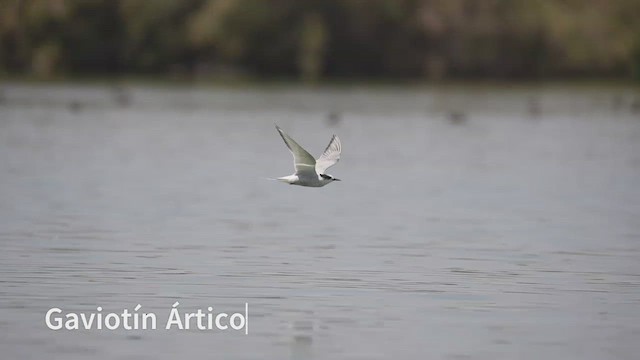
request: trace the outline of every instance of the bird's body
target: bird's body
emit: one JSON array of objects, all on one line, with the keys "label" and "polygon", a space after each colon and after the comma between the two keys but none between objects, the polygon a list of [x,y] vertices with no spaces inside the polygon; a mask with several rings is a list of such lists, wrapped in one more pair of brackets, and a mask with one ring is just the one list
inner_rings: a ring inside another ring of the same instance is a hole
[{"label": "bird's body", "polygon": [[318,176],[312,177],[302,178],[299,176],[295,174],[278,178],[277,180],[293,185],[298,185],[310,187],[321,187],[335,180],[331,180],[322,178]]},{"label": "bird's body", "polygon": [[303,148],[299,145],[276,125],[276,128],[294,157],[294,163],[295,173],[291,175],[282,177],[275,179],[293,185],[312,187],[321,187],[334,181],[341,181],[334,177],[325,173],[326,169],[332,166],[340,160],[341,144],[339,138],[334,135],[329,144],[321,156],[316,160]]}]

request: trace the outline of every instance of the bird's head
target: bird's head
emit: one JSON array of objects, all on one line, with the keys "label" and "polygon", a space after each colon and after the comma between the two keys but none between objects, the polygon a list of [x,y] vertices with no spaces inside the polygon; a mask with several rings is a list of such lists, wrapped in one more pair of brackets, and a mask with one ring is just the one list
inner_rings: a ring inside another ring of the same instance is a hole
[{"label": "bird's head", "polygon": [[334,177],[330,175],[326,174],[320,174],[321,177],[326,180],[331,181],[341,181],[341,180]]}]

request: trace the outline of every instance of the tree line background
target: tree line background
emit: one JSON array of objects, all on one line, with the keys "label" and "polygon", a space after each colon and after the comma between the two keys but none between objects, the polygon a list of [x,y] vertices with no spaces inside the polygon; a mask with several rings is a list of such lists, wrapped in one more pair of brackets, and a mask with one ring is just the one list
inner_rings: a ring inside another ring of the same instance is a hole
[{"label": "tree line background", "polygon": [[640,80],[640,0],[251,0],[0,0],[0,74],[41,77],[125,75],[144,74],[188,77],[205,76],[295,78],[310,82],[324,79],[359,78],[459,79],[466,78],[517,79],[602,77]]}]

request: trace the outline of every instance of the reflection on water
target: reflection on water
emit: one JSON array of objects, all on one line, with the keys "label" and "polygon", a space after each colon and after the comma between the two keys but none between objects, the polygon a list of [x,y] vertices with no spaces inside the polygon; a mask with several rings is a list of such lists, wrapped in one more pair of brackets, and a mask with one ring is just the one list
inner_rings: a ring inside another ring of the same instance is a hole
[{"label": "reflection on water", "polygon": [[[627,89],[539,89],[433,88],[368,90],[361,88],[325,89],[271,88],[247,90],[4,85],[0,116],[0,308],[1,346],[7,358],[133,358],[220,357],[230,359],[383,359],[392,358],[494,359],[498,358],[635,359],[640,328],[640,191],[640,122],[630,105],[638,95]],[[93,311],[97,305],[114,312],[139,304],[162,317],[178,299],[185,311],[209,306],[231,312],[242,311],[245,301],[250,304],[250,334],[188,331],[107,331],[53,332],[44,326],[44,312],[55,305],[69,311]],[[319,154],[335,131],[344,142],[343,159],[331,172],[344,181],[318,190],[265,181],[265,177],[289,175],[292,171],[290,155],[272,126],[275,121],[314,154]]]}]

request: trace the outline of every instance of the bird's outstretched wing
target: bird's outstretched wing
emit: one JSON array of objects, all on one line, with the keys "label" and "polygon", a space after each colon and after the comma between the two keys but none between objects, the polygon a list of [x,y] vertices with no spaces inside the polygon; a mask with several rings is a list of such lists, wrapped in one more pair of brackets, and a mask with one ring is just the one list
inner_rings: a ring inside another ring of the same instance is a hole
[{"label": "bird's outstretched wing", "polygon": [[339,138],[335,135],[333,135],[332,139],[321,156],[316,160],[315,167],[317,174],[323,174],[330,167],[334,165],[339,161],[341,152],[341,143]]},{"label": "bird's outstretched wing", "polygon": [[303,176],[317,176],[316,171],[316,160],[303,148],[298,144],[289,136],[281,129],[276,125],[277,130],[283,139],[285,143],[293,155],[294,159],[294,166],[296,171],[296,175]]}]

